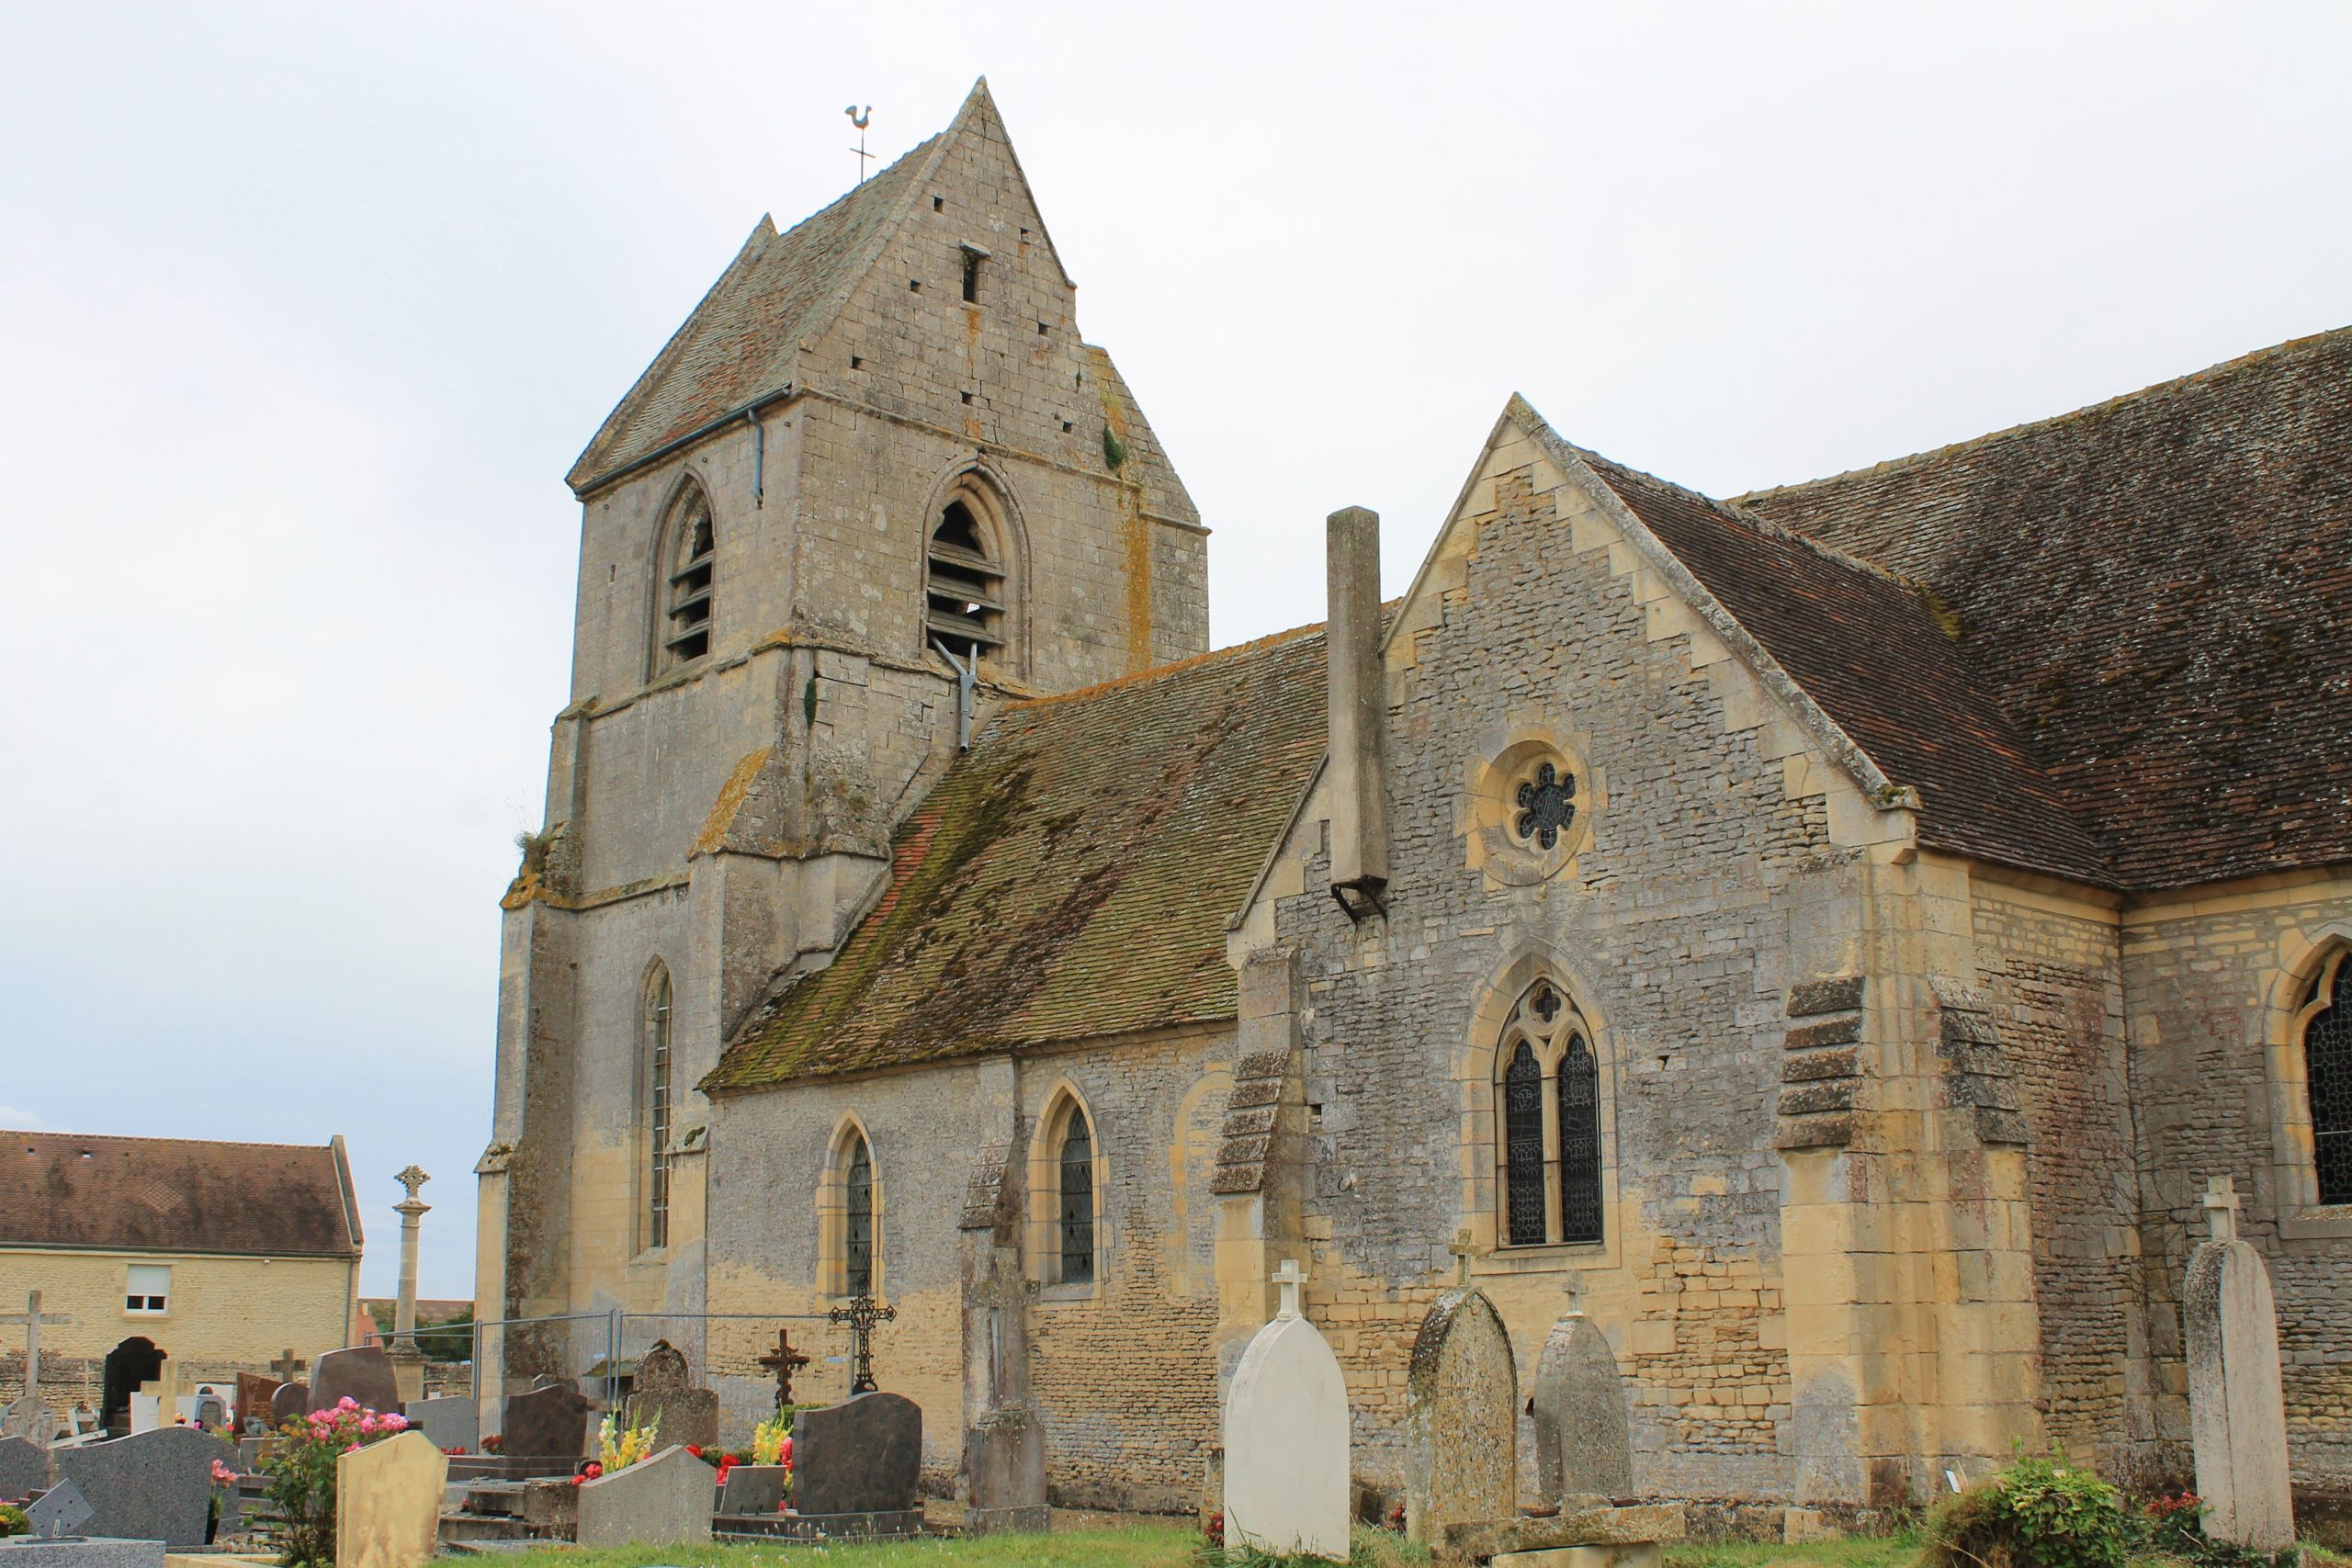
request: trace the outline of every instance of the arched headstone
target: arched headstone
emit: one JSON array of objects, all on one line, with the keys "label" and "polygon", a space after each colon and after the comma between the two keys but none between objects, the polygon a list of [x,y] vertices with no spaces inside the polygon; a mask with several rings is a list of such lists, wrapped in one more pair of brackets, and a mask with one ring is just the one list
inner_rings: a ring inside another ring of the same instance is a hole
[{"label": "arched headstone", "polygon": [[1426,1544],[1446,1525],[1507,1518],[1516,1515],[1517,1382],[1514,1359],[1507,1332],[1491,1303],[1479,1290],[1464,1284],[1442,1294],[1424,1316],[1409,1360],[1406,1416],[1406,1503],[1408,1535]]},{"label": "arched headstone", "polygon": [[2259,1252],[2235,1235],[2237,1200],[2231,1178],[2212,1178],[2204,1201],[2211,1235],[2190,1257],[2183,1295],[2196,1490],[2207,1506],[2202,1527],[2209,1538],[2260,1552],[2280,1552],[2295,1543],[2275,1307],[2269,1275]]},{"label": "arched headstone", "polygon": [[1633,1491],[1630,1429],[1627,1399],[1616,1358],[1598,1325],[1574,1309],[1556,1323],[1546,1338],[1536,1371],[1532,1404],[1536,1450],[1536,1475],[1545,1505],[1577,1496],[1624,1496]]},{"label": "arched headstone", "polygon": [[1223,1412],[1225,1540],[1229,1547],[1247,1547],[1273,1555],[1301,1553],[1345,1561],[1350,1554],[1349,1416],[1344,1381],[1336,1357],[1315,1325],[1299,1313],[1298,1291],[1306,1276],[1288,1259],[1274,1277],[1283,1294],[1279,1313],[1249,1341],[1229,1385]]}]

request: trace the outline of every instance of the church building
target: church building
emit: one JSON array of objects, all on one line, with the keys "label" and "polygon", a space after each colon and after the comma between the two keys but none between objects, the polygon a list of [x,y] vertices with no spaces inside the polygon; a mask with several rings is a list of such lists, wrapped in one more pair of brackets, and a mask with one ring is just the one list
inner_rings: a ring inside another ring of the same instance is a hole
[{"label": "church building", "polygon": [[[2084,411],[1809,484],[1714,500],[1586,450],[1511,398],[1404,597],[1381,603],[1374,514],[1332,514],[1327,623],[1211,652],[1203,522],[1110,355],[1080,336],[1074,290],[984,84],[945,130],[791,230],[763,221],[573,467],[582,516],[571,697],[554,723],[545,821],[505,897],[493,1141],[481,1162],[481,1315],[624,1314],[695,1350],[735,1422],[765,1407],[760,1314],[821,1314],[867,1294],[896,1311],[874,1340],[882,1385],[922,1402],[931,1483],[962,1485],[1013,1431],[1038,1432],[1056,1504],[1189,1509],[1217,1439],[1220,1376],[1274,1306],[1271,1274],[1292,1258],[1348,1380],[1358,1479],[1398,1489],[1408,1354],[1430,1302],[1465,1273],[1498,1306],[1528,1383],[1547,1330],[1572,1304],[1603,1331],[1623,1380],[1634,1490],[1649,1496],[1857,1506],[1905,1503],[2052,1439],[2125,1482],[2188,1472],[2179,1284],[2209,1177],[2231,1176],[2277,1283],[2294,1479],[2308,1490],[2352,1483],[2352,329],[2293,342]],[[582,1372],[607,1349],[605,1325],[508,1335],[495,1377]],[[848,1368],[820,1361],[804,1397],[842,1393]],[[817,1321],[793,1335],[838,1356],[847,1337]]]}]

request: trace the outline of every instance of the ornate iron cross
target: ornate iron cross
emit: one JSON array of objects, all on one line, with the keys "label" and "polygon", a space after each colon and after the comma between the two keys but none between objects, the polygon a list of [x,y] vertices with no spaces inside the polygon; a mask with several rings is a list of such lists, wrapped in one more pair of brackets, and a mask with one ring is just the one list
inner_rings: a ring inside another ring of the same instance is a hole
[{"label": "ornate iron cross", "polygon": [[853,1297],[847,1307],[832,1309],[828,1314],[831,1322],[849,1324],[853,1337],[853,1364],[854,1379],[850,1392],[853,1395],[877,1391],[872,1371],[871,1333],[876,1323],[895,1320],[895,1306],[877,1307],[871,1294],[860,1293]]},{"label": "ornate iron cross", "polygon": [[779,1329],[775,1349],[757,1359],[756,1364],[772,1371],[776,1381],[775,1404],[779,1410],[791,1404],[791,1379],[799,1369],[809,1364],[811,1359],[808,1354],[796,1350],[789,1345],[788,1330]]}]

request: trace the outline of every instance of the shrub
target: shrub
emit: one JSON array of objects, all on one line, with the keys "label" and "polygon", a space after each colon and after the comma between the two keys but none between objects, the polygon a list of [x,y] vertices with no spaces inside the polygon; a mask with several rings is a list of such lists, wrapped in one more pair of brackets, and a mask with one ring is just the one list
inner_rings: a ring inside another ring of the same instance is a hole
[{"label": "shrub", "polygon": [[263,1518],[273,1526],[272,1537],[286,1568],[327,1568],[335,1562],[336,1461],[340,1455],[395,1436],[408,1427],[405,1418],[397,1413],[379,1415],[346,1396],[333,1409],[312,1412],[305,1420],[289,1420],[280,1427],[277,1445],[260,1467],[266,1479]]},{"label": "shrub", "polygon": [[0,1504],[0,1538],[29,1533],[30,1524],[25,1509],[14,1505]]},{"label": "shrub", "polygon": [[2087,1471],[2071,1468],[2055,1453],[2050,1458],[2017,1457],[2008,1467],[1939,1502],[1929,1517],[1924,1562],[1931,1568],[2125,1568],[2139,1530],[2116,1490]]}]

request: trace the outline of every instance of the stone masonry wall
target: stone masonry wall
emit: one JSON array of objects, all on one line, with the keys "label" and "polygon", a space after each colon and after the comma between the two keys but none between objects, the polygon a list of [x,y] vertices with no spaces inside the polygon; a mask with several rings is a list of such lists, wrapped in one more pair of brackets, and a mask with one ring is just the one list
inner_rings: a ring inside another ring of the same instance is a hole
[{"label": "stone masonry wall", "polygon": [[2352,1322],[2344,1306],[2352,1291],[2352,1209],[2317,1209],[2303,1201],[2304,1156],[2281,1131],[2301,1045],[2286,1027],[2324,952],[2352,938],[2352,880],[2339,875],[2183,896],[2126,912],[2123,974],[2133,1089],[2138,1104],[2147,1294],[2157,1389],[2158,1467],[2176,1477],[2191,1473],[2178,1297],[2189,1251],[2206,1234],[2199,1201],[2210,1176],[2233,1176],[2243,1203],[2239,1233],[2261,1250],[2275,1280],[2292,1476],[2300,1495],[2352,1493]]}]

